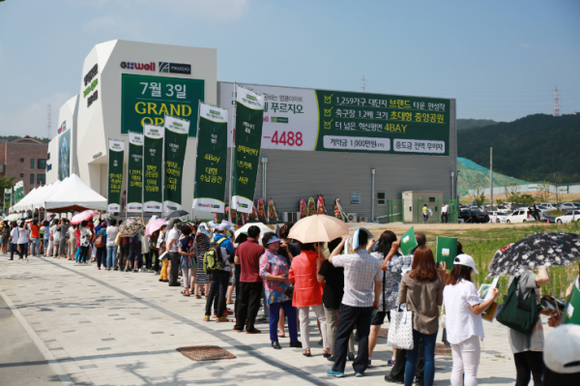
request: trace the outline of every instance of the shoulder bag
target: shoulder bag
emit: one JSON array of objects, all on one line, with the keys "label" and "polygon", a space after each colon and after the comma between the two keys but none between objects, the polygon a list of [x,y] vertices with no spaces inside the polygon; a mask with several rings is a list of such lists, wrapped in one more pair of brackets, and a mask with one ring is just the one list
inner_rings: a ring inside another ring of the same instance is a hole
[{"label": "shoulder bag", "polygon": [[534,289],[530,290],[530,294],[526,299],[522,299],[517,296],[517,286],[521,277],[517,276],[512,282],[509,288],[508,293],[504,298],[504,303],[496,318],[498,322],[514,330],[526,335],[532,334],[537,322],[541,309],[536,300],[536,294]]},{"label": "shoulder bag", "polygon": [[387,344],[393,347],[401,349],[410,350],[414,349],[413,330],[413,312],[407,310],[406,303],[403,303],[397,308],[390,310],[391,317],[390,326],[388,331]]}]

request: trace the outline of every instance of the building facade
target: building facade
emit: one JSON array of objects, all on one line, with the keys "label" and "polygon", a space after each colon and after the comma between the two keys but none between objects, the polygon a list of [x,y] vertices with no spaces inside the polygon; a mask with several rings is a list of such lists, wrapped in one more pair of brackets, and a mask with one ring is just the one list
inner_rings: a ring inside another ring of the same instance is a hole
[{"label": "building facade", "polygon": [[26,136],[12,141],[0,141],[0,177],[15,177],[14,182],[23,181],[25,194],[29,193],[33,188],[46,185],[46,173],[47,153],[48,145],[41,141],[31,137]]},{"label": "building facade", "polygon": [[[345,211],[370,220],[387,214],[387,200],[402,199],[402,192],[412,190],[441,191],[445,200],[456,198],[454,176],[457,170],[456,107],[455,99],[445,98],[375,94],[248,84],[243,84],[265,95],[266,105],[255,198],[273,199],[280,214],[299,212],[299,200],[324,195],[329,213],[335,198],[340,198]],[[173,46],[115,40],[96,45],[86,58],[83,66],[80,94],[63,105],[59,119],[66,128],[50,143],[48,183],[67,176],[65,171],[77,173],[85,183],[102,195],[108,196],[108,139],[123,140],[128,149],[128,132],[143,133],[143,124],[162,125],[165,115],[174,115],[191,121],[183,172],[182,208],[191,212],[195,174],[196,136],[198,100],[228,108],[230,112],[230,147],[233,130],[233,82],[217,82],[217,53],[215,49]],[[205,212],[194,212],[202,219],[212,215]],[[122,185],[126,186],[128,178],[124,173]],[[229,180],[226,186],[226,203],[229,190]]]}]

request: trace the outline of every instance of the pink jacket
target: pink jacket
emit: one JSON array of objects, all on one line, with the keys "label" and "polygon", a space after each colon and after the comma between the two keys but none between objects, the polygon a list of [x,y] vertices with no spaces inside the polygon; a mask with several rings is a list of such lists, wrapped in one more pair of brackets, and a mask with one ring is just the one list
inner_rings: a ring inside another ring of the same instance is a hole
[{"label": "pink jacket", "polygon": [[302,253],[293,258],[289,274],[289,279],[294,285],[294,290],[292,304],[295,307],[305,307],[318,305],[322,304],[323,285],[317,281],[317,262],[318,256],[315,251],[302,251]]}]

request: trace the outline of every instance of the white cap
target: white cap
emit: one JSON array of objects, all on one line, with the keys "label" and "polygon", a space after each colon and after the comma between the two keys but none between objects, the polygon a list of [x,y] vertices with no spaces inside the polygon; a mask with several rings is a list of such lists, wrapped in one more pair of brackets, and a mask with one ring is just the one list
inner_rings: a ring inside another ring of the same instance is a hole
[{"label": "white cap", "polygon": [[473,258],[470,256],[466,254],[460,254],[455,257],[454,261],[454,265],[462,265],[466,266],[471,267],[476,274],[480,274],[476,268],[475,262]]},{"label": "white cap", "polygon": [[558,327],[548,334],[547,338],[545,339],[543,356],[545,365],[553,372],[561,374],[570,374],[580,372],[580,325],[572,324],[566,324]]},{"label": "white cap", "polygon": [[219,224],[218,229],[220,231],[228,230],[233,231],[235,230],[232,224],[225,220],[224,220]]}]

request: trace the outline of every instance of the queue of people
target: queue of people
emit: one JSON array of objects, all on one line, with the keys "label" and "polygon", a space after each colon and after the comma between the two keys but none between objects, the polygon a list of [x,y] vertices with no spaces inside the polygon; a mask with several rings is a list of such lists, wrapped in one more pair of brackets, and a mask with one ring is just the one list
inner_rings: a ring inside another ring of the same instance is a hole
[{"label": "queue of people", "polygon": [[[269,232],[261,235],[260,228],[253,225],[233,239],[233,226],[225,221],[211,229],[204,224],[170,222],[147,237],[143,232],[133,237],[120,237],[116,219],[71,225],[64,219],[38,224],[37,220],[0,224],[2,251],[25,261],[30,253],[87,263],[92,253],[98,269],[138,272],[149,271],[158,274],[160,281],[172,286],[183,286],[182,295],[206,300],[204,322],[212,321],[212,310],[216,323],[230,322],[228,315],[234,315],[234,332],[259,335],[255,320],[262,305],[269,308],[269,336],[272,349],[281,350],[287,322],[290,347],[303,349],[302,355],[313,356],[310,335],[310,309],[316,317],[322,355],[332,363],[329,375],[343,378],[347,362],[351,360],[356,377],[362,377],[371,364],[381,326],[403,303],[413,314],[412,333],[413,349],[395,349],[388,363],[393,369],[384,377],[386,382],[432,386],[435,378],[435,346],[440,326],[440,307],[444,305],[446,338],[451,347],[453,364],[450,382],[452,386],[477,386],[477,373],[480,361],[481,341],[484,337],[482,314],[497,298],[498,290],[494,288],[486,300],[480,299],[472,276],[478,272],[474,259],[463,252],[461,244],[450,273],[443,262],[438,268],[424,233],[415,232],[417,247],[407,256],[400,251],[400,242],[391,230],[383,231],[376,243],[368,229],[359,228],[349,240],[341,238],[328,242],[300,243],[287,238],[292,224],[284,224],[279,234]],[[525,334],[510,328],[509,339],[516,370],[516,386],[528,385],[532,378],[535,386],[555,384],[563,380],[578,380],[580,372],[580,353],[578,348],[569,347],[566,352],[579,363],[561,357],[552,341],[550,353],[543,353],[545,345],[542,322],[539,317],[531,333]],[[547,270],[541,266],[537,274],[527,271],[510,280],[516,280],[518,298],[525,299],[549,281]],[[564,327],[557,330],[580,342],[580,327]],[[556,314],[550,313],[549,325],[557,326],[560,321]],[[359,348],[355,356],[355,330]],[[233,313],[228,307],[234,303]]]}]

